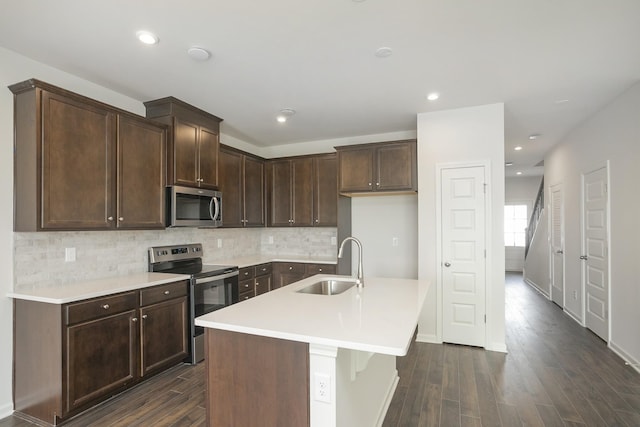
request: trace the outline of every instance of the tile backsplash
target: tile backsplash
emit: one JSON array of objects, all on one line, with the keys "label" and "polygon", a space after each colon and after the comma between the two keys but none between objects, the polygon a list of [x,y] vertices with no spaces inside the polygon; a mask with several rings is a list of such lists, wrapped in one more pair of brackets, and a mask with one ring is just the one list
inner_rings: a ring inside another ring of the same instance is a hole
[{"label": "tile backsplash", "polygon": [[[147,249],[152,246],[199,242],[203,244],[204,262],[209,263],[247,255],[264,254],[331,256],[336,254],[335,239],[337,235],[336,228],[266,228],[244,229],[212,229],[177,228],[164,230],[142,231],[49,232],[14,232],[14,290],[16,291],[143,272],[147,271]],[[76,248],[76,262],[65,262],[65,248]]]}]

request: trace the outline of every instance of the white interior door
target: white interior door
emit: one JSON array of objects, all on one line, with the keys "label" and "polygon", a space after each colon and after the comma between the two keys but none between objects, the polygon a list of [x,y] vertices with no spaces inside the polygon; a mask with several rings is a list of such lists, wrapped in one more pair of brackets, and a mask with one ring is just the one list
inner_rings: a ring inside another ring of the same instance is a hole
[{"label": "white interior door", "polygon": [[564,297],[564,212],[563,201],[562,184],[557,184],[550,187],[551,199],[550,214],[551,228],[551,237],[550,241],[551,247],[551,283],[552,287],[551,292],[552,300],[561,307],[563,307]]},{"label": "white interior door", "polygon": [[486,303],[485,288],[486,252],[485,237],[485,168],[482,166],[441,169],[441,209],[442,263],[441,267],[443,324],[442,333],[443,341],[453,343],[477,346],[485,346],[485,307]]},{"label": "white interior door", "polygon": [[609,330],[608,314],[609,300],[608,295],[609,291],[608,280],[608,199],[607,195],[608,181],[607,167],[604,167],[583,175],[583,254],[581,258],[584,265],[583,272],[583,280],[585,292],[585,325],[604,340],[608,342]]}]

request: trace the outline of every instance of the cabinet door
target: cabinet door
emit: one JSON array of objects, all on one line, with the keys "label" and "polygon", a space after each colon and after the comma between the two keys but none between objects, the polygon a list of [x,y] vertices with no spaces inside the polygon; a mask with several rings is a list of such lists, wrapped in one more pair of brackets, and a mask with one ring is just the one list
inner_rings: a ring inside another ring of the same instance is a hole
[{"label": "cabinet door", "polygon": [[199,131],[199,168],[198,172],[199,186],[204,188],[217,189],[218,187],[218,166],[219,144],[219,138],[217,132],[206,127],[200,126]]},{"label": "cabinet door", "polygon": [[42,96],[42,168],[41,225],[41,229],[108,229],[114,227],[114,222],[107,219],[115,214],[115,114],[97,105],[80,102],[68,97],[43,91]]},{"label": "cabinet door", "polygon": [[375,185],[375,190],[380,191],[416,190],[416,142],[407,142],[405,143],[395,143],[381,146],[377,148],[377,175]]},{"label": "cabinet door", "polygon": [[245,155],[244,160],[244,226],[265,226],[265,207],[264,160],[256,159]]},{"label": "cabinet door", "polygon": [[188,310],[186,297],[182,297],[145,307],[140,309],[141,319],[141,377],[145,375],[176,363],[187,357],[188,352],[187,329]]},{"label": "cabinet door", "polygon": [[278,161],[274,161],[269,164],[270,207],[269,226],[290,226],[292,220],[291,216],[292,206],[291,196],[292,192],[291,166],[289,160],[282,160]]},{"label": "cabinet door", "polygon": [[267,275],[263,276],[260,276],[255,278],[255,294],[258,295],[265,293],[271,290],[271,275]]},{"label": "cabinet door", "polygon": [[242,180],[242,171],[243,155],[237,152],[221,149],[219,159],[219,188],[223,195],[222,210],[223,227],[240,227],[244,226],[243,209]]},{"label": "cabinet door", "polygon": [[137,319],[134,310],[72,326],[66,328],[66,359],[63,382],[63,389],[66,412],[82,407],[91,402],[116,391],[137,378]]},{"label": "cabinet door", "polygon": [[315,226],[337,226],[337,202],[338,198],[337,189],[337,160],[335,155],[319,156],[314,159],[314,223]]},{"label": "cabinet door", "polygon": [[292,169],[292,225],[297,226],[313,226],[313,158],[309,158],[295,159],[291,161]]},{"label": "cabinet door", "polygon": [[118,228],[125,229],[161,229],[165,227],[165,208],[166,132],[164,127],[157,126],[144,120],[120,115],[118,119],[118,128],[117,151],[118,155],[117,214],[115,219]]},{"label": "cabinet door", "polygon": [[198,184],[198,143],[199,125],[176,118],[174,119],[173,144],[173,157],[174,161],[173,170],[173,183],[180,185],[194,186]]},{"label": "cabinet door", "polygon": [[359,148],[346,149],[338,151],[339,192],[345,192],[371,191],[373,189],[374,167],[374,154],[375,150],[371,147],[357,147]]},{"label": "cabinet door", "polygon": [[305,263],[273,263],[273,280],[272,287],[273,289],[282,287],[303,279],[306,277],[305,267]]}]

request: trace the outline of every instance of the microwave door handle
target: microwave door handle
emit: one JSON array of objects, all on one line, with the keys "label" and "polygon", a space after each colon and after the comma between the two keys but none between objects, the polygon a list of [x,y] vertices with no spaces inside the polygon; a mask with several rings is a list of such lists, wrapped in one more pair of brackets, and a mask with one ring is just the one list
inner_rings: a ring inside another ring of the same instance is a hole
[{"label": "microwave door handle", "polygon": [[210,201],[209,208],[209,212],[211,220],[215,220],[213,219],[215,218],[213,208],[214,210],[214,203],[215,197],[212,197]]},{"label": "microwave door handle", "polygon": [[[220,209],[218,198],[214,196],[211,200],[210,209],[211,219],[215,221],[218,218]],[[212,205],[215,209],[212,213],[211,211]]]}]

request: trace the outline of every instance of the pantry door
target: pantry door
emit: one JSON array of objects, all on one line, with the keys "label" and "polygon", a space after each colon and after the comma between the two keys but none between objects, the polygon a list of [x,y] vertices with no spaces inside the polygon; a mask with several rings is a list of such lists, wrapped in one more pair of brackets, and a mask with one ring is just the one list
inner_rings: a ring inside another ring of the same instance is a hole
[{"label": "pantry door", "polygon": [[441,247],[442,317],[442,338],[444,342],[485,347],[486,315],[486,235],[485,166],[474,166],[472,167],[444,168],[440,170],[441,216]]},{"label": "pantry door", "polygon": [[608,172],[606,166],[583,175],[583,251],[580,257],[583,265],[583,279],[585,294],[585,325],[603,340],[608,341],[609,333],[609,279],[608,244]]}]

